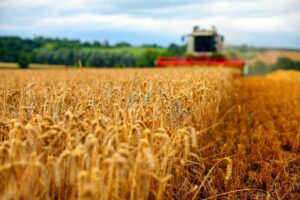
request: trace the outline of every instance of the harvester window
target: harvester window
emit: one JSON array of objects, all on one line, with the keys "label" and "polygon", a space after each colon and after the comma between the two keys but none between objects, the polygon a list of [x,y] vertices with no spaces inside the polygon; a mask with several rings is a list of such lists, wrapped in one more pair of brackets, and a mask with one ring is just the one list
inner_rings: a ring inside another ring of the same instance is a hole
[{"label": "harvester window", "polygon": [[197,52],[216,52],[215,40],[213,36],[196,36],[194,42],[194,50]]}]

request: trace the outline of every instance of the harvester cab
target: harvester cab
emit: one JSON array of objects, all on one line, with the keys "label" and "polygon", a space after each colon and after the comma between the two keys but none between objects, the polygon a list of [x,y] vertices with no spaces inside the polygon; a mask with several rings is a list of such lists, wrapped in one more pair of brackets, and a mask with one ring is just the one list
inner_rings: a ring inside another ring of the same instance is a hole
[{"label": "harvester cab", "polygon": [[231,67],[240,69],[242,72],[244,69],[244,60],[239,59],[235,58],[230,58],[223,54],[222,53],[223,45],[224,41],[224,37],[218,33],[215,27],[209,30],[201,29],[196,26],[193,30],[191,34],[187,35],[187,48],[186,55],[178,57],[179,56],[163,56],[158,58],[156,62],[156,67],[181,66],[179,67],[188,66],[197,66],[216,67],[220,66],[221,67]]},{"label": "harvester cab", "polygon": [[217,53],[221,53],[223,46],[224,37],[218,34],[215,27],[214,27],[210,30],[201,29],[197,26],[193,28],[193,32],[191,34],[187,35],[188,39],[187,46],[187,54],[192,55],[199,55],[204,54],[209,55]]}]

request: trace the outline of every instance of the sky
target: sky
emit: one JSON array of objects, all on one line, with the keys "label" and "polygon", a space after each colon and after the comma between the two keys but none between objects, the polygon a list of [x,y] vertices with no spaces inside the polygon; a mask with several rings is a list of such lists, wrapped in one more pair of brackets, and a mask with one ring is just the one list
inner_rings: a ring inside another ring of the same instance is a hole
[{"label": "sky", "polygon": [[165,46],[171,43],[182,44],[181,36],[188,34],[195,25],[208,29],[214,25],[220,33],[225,36],[225,44],[236,45],[245,44],[262,47],[300,48],[300,0],[163,0],[59,0],[0,0],[0,36],[7,36],[13,35],[28,38],[39,36],[62,38],[79,39],[83,41],[101,41],[108,40],[112,43],[125,41],[135,45],[156,43]]}]

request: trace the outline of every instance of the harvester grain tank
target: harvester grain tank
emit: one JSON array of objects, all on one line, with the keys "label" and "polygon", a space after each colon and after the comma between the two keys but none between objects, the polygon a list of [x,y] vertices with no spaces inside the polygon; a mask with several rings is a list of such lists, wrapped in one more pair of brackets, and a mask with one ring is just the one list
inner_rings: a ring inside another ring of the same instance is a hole
[{"label": "harvester grain tank", "polygon": [[224,41],[224,37],[218,33],[215,27],[210,30],[201,29],[196,26],[191,34],[187,35],[187,51],[186,56],[180,56],[182,57],[174,56],[162,56],[157,59],[156,64],[157,67],[180,66],[208,66],[215,67],[215,66],[232,67],[237,68],[243,71],[244,65],[245,63],[243,59],[230,58],[223,54],[222,55],[222,50]]}]

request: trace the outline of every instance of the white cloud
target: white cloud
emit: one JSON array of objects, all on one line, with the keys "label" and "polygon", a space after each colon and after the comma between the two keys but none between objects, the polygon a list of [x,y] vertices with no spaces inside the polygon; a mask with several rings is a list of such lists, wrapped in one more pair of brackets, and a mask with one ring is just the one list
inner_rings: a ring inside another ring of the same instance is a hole
[{"label": "white cloud", "polygon": [[236,18],[225,16],[218,16],[185,20],[187,19],[174,18],[168,19],[164,18],[160,19],[148,17],[144,17],[125,14],[108,15],[84,13],[76,15],[59,17],[47,18],[41,20],[35,25],[41,28],[51,27],[54,28],[64,28],[71,27],[77,29],[84,29],[89,28],[98,30],[105,29],[123,29],[128,30],[158,32],[161,34],[182,34],[190,30],[195,25],[199,24],[204,27],[210,28],[213,25],[217,25],[216,26],[226,30],[247,31],[257,32],[262,31],[276,31],[284,24],[280,18],[272,16],[270,17]]},{"label": "white cloud", "polygon": [[234,19],[232,20],[232,24],[238,29],[245,31],[259,32],[260,31],[269,31],[271,32],[279,30],[280,27],[282,27],[283,23],[280,18],[272,16],[273,17],[268,17],[248,18],[242,18]]},{"label": "white cloud", "polygon": [[262,14],[267,15],[271,14],[286,13],[286,11],[290,11],[296,8],[299,12],[300,5],[298,0],[221,0],[223,1],[217,0],[212,0],[208,1],[196,1],[188,3],[184,5],[180,5],[174,4],[167,7],[158,8],[154,9],[150,8],[150,9],[145,8],[145,11],[150,13],[151,12],[155,14],[184,15],[182,16],[191,14],[195,16],[200,15],[203,13],[205,14],[232,15],[253,15]]},{"label": "white cloud", "polygon": [[170,0],[162,2],[158,0],[146,0],[142,1],[138,0],[117,0],[113,1],[105,0],[18,0],[14,1],[8,0],[0,0],[0,8],[3,12],[0,13],[0,29],[8,33],[12,30],[21,34],[24,31],[31,31],[35,34],[56,30],[58,32],[71,33],[77,30],[87,33],[92,30],[100,32],[106,30],[114,32],[127,31],[142,33],[153,33],[164,36],[174,36],[178,37],[183,34],[189,33],[192,27],[196,25],[207,28],[214,24],[228,39],[233,41],[237,38],[246,38],[250,35],[270,34],[276,32],[281,32],[283,38],[287,34],[296,34],[300,35],[300,0],[221,0],[190,1]]},{"label": "white cloud", "polygon": [[65,28],[86,29],[101,30],[105,29],[116,30],[128,30],[140,32],[150,32],[157,33],[165,35],[174,35],[183,34],[189,32],[193,26],[201,23],[203,25],[209,27],[213,24],[225,22],[226,18],[222,16],[210,17],[202,19],[192,19],[188,20],[180,19],[159,19],[148,17],[144,17],[125,14],[107,15],[83,13],[83,14],[61,17],[46,18],[39,21],[36,25],[39,28],[51,27],[56,28]]}]

